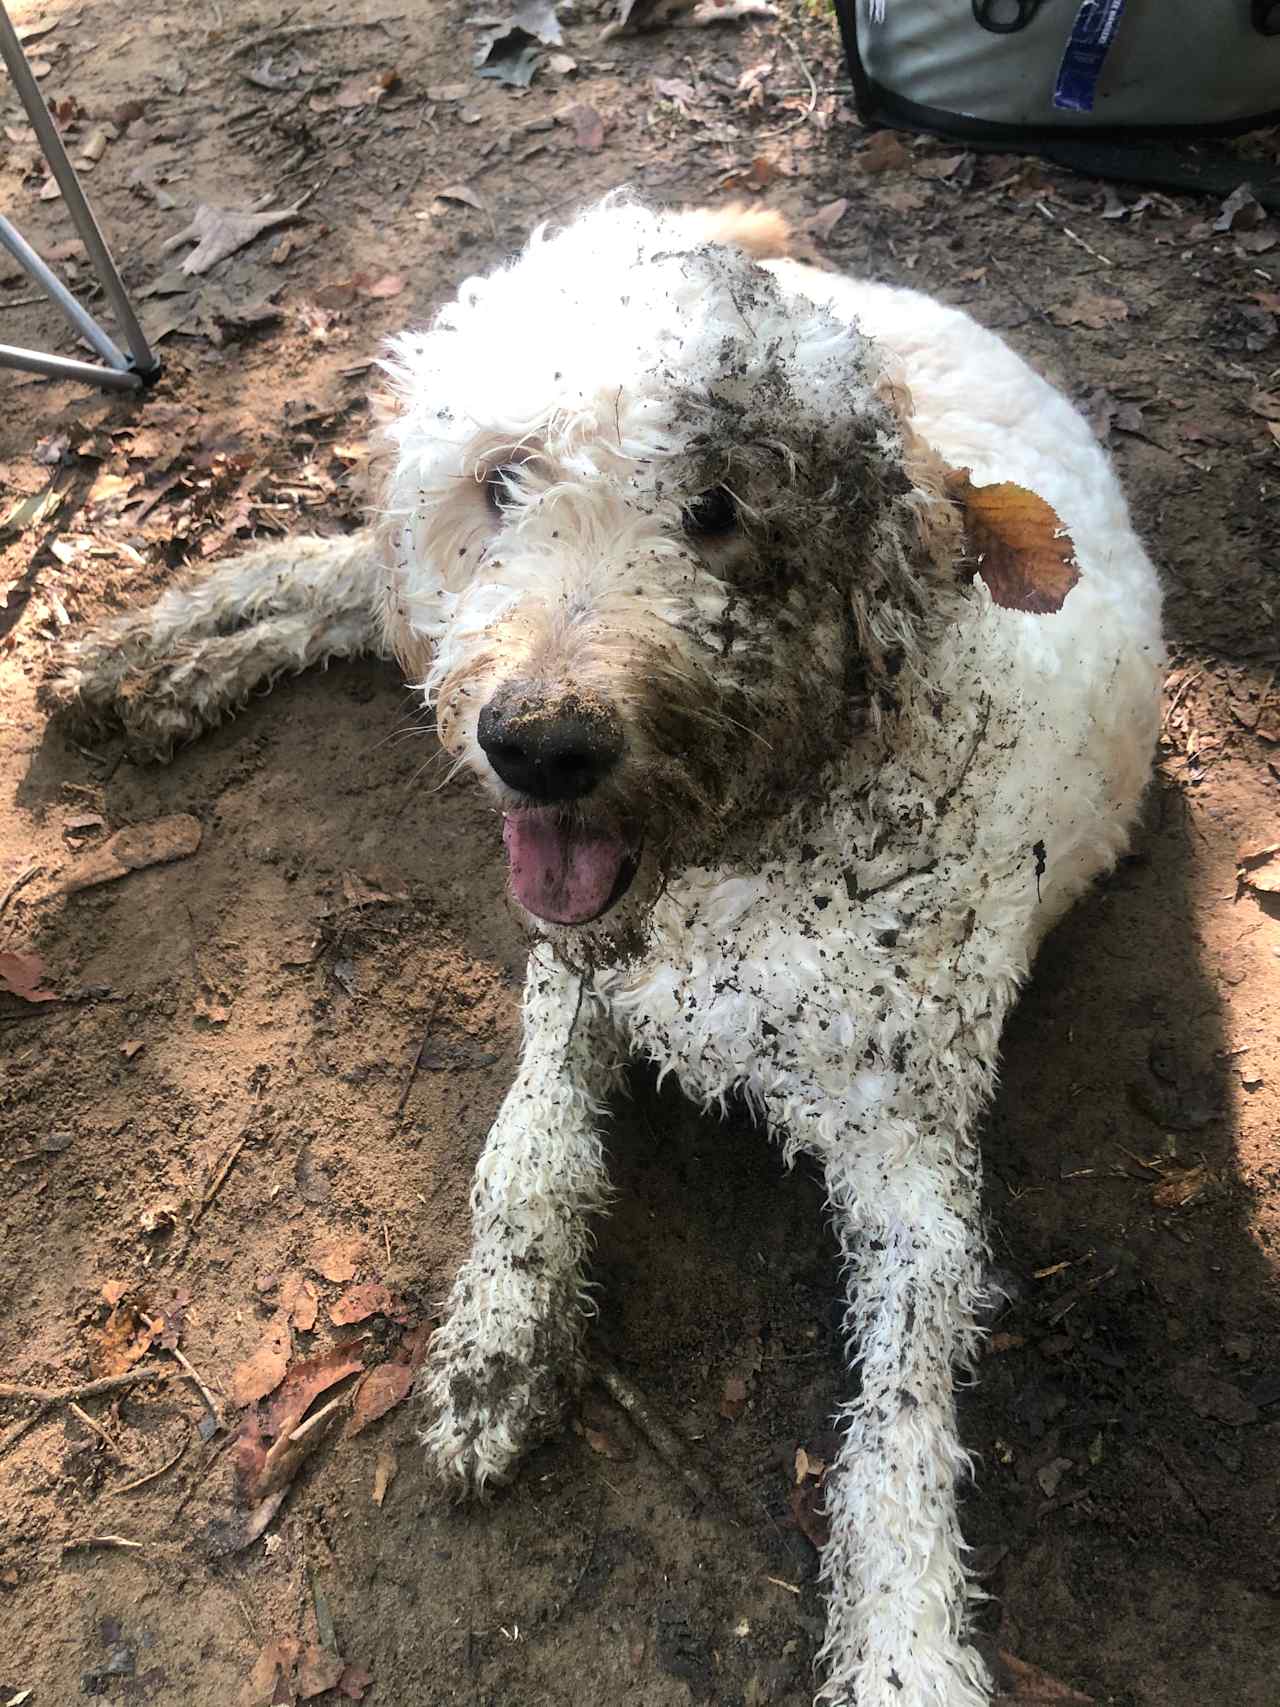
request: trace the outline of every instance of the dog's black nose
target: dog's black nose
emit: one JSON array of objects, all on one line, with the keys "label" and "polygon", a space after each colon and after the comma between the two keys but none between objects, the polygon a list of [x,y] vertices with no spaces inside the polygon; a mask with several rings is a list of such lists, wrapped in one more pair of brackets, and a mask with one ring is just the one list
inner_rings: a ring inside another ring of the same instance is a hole
[{"label": "dog's black nose", "polygon": [[477,739],[496,775],[510,787],[543,802],[571,801],[588,795],[616,765],[624,748],[622,725],[614,708],[606,703],[595,704],[572,694],[549,700],[545,693],[514,682],[499,689],[479,713]]}]

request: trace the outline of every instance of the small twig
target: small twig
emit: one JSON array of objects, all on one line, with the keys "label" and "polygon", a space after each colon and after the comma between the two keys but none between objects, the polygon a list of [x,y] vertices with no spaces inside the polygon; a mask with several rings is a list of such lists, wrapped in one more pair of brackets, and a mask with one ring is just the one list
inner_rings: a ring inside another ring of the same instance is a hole
[{"label": "small twig", "polygon": [[68,1409],[83,1423],[102,1440],[112,1455],[127,1468],[134,1468],[131,1462],[105,1428],[93,1418],[74,1401],[68,1401]]},{"label": "small twig", "polygon": [[389,1269],[392,1263],[392,1253],[389,1232],[388,1223],[384,1220],[382,1224],[387,1261]]},{"label": "small twig", "polygon": [[319,1425],[330,1417],[332,1413],[345,1403],[350,1395],[345,1391],[323,1407],[290,1433],[289,1440],[296,1442],[303,1438]]},{"label": "small twig", "polygon": [[124,1537],[111,1534],[105,1534],[64,1543],[62,1549],[63,1553],[75,1550],[99,1548],[114,1548],[132,1550],[144,1550],[144,1544]]},{"label": "small twig", "polygon": [[809,95],[809,102],[806,109],[786,124],[776,130],[760,133],[760,139],[773,139],[785,135],[808,122],[815,111],[819,93],[817,85],[799,49],[788,33],[784,30],[779,32],[791,51],[806,81]]},{"label": "small twig", "polygon": [[252,1133],[254,1126],[250,1122],[234,1145],[210,1186],[203,1196],[192,1215],[189,1224],[191,1229],[195,1228],[216,1197]]},{"label": "small twig", "polygon": [[32,1402],[45,1409],[61,1404],[85,1399],[132,1386],[150,1380],[165,1381],[172,1379],[163,1369],[145,1369],[96,1379],[72,1388],[52,1391],[24,1384],[0,1383],[0,1399],[6,1399]]},{"label": "small twig", "polygon": [[228,1433],[223,1436],[209,1456],[201,1472],[197,1474],[179,1500],[173,1512],[174,1521],[180,1515],[194,1494],[208,1478],[219,1459],[234,1437]]},{"label": "small twig", "polygon": [[[192,1380],[201,1394],[218,1428],[225,1429],[226,1423],[219,1406],[209,1388],[181,1350],[176,1345],[172,1347],[161,1346],[161,1349],[166,1350],[178,1361],[188,1378]],[[158,1334],[162,1323],[139,1312],[142,1322]]]},{"label": "small twig", "polygon": [[393,14],[386,17],[364,21],[356,19],[345,19],[340,22],[279,26],[265,30],[242,41],[224,55],[222,63],[229,63],[243,53],[248,52],[278,39],[350,29],[381,28],[390,23],[403,20],[404,14]]},{"label": "small twig", "polygon": [[176,1454],[163,1465],[132,1480],[116,1488],[107,1490],[108,1497],[113,1497],[130,1492],[159,1478],[175,1467],[184,1456],[190,1443],[189,1434],[184,1439]]},{"label": "small twig", "polygon": [[634,1384],[611,1364],[597,1361],[594,1367],[598,1381],[627,1414],[634,1425],[659,1457],[683,1480],[700,1502],[722,1511],[727,1508],[727,1501],[705,1474],[690,1458],[688,1447],[661,1418],[655,1414],[649,1402]]},{"label": "small twig", "polygon": [[28,869],[17,876],[9,885],[0,901],[0,917],[2,917],[8,906],[19,891],[43,871],[43,866],[37,863],[32,865]]},{"label": "small twig", "polygon": [[1056,226],[1071,240],[1093,257],[1109,267],[1114,266],[1114,261],[1098,251],[1066,225],[1059,221],[1052,211],[1041,201],[1037,200],[1034,204],[1036,208],[1048,221]]},{"label": "small twig", "polygon": [[407,1076],[394,1112],[394,1117],[397,1121],[402,1117],[423,1059],[440,1003],[440,990],[437,988],[426,1022],[419,1046]]}]

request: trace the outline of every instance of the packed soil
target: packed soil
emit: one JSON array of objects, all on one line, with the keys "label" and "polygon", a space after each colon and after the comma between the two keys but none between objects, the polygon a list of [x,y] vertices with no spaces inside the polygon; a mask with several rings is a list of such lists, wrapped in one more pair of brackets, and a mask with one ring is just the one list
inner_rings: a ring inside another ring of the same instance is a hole
[{"label": "packed soil", "polygon": [[[255,536],[350,526],[361,517],[378,344],[553,220],[619,184],[680,203],[752,196],[791,215],[827,264],[938,293],[997,329],[1084,406],[1110,444],[1167,584],[1171,676],[1159,759],[1135,852],[1049,940],[1013,1024],[985,1140],[992,1249],[1009,1296],[961,1414],[976,1466],[963,1517],[984,1580],[983,1633],[1088,1698],[1135,1707],[1269,1707],[1280,1675],[1280,899],[1269,844],[1279,836],[1280,241],[1259,208],[1103,186],[1037,162],[860,128],[830,18],[817,12],[604,40],[605,7],[575,4],[525,90],[477,75],[467,4],[155,7],[20,0],[10,7],[84,177],[166,369],[140,398],[1,373],[0,946],[10,992],[0,995],[0,1702],[62,1707],[83,1697],[209,1707],[311,1698],[393,1704],[807,1703],[823,1615],[814,1540],[819,1474],[833,1405],[848,1389],[837,1331],[839,1278],[816,1179],[782,1165],[742,1113],[707,1119],[639,1071],[609,1131],[618,1202],[599,1230],[591,1351],[641,1402],[629,1413],[598,1384],[508,1489],[478,1507],[449,1507],[430,1483],[402,1394],[466,1242],[468,1175],[513,1067],[523,939],[504,892],[498,821],[471,782],[442,778],[431,735],[389,666],[363,661],[287,683],[161,769],[47,727],[34,693],[57,638]],[[314,1400],[341,1399],[284,1472],[285,1500],[253,1540],[236,1490],[254,1470],[254,1397],[340,1344],[351,1373]],[[9,89],[1,89],[0,208],[85,288],[91,277]],[[112,832],[178,814],[198,820],[199,851],[86,888],[72,888]],[[200,274],[164,248],[203,204],[239,208],[298,211]],[[19,273],[0,260],[3,340],[73,353],[73,335]],[[1274,134],[1236,144],[1242,165],[1277,157]],[[651,1413],[684,1443],[663,1457]]]}]

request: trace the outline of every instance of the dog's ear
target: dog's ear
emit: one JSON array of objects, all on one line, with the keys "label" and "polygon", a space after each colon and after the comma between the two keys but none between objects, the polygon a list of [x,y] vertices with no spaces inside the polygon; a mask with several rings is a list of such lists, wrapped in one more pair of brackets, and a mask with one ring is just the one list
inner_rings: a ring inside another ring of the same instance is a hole
[{"label": "dog's ear", "polygon": [[702,241],[740,249],[757,261],[790,257],[797,251],[790,224],[782,214],[773,209],[753,207],[740,203],[731,203],[721,208],[702,208],[690,210],[684,216],[694,236]]}]

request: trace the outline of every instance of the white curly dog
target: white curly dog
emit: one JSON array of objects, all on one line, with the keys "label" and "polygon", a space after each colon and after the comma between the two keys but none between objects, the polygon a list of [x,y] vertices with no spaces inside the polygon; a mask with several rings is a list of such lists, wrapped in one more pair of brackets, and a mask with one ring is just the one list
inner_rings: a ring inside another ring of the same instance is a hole
[{"label": "white curly dog", "polygon": [[[821,1700],[867,1707],[982,1707],[993,1686],[966,1633],[970,1596],[956,1485],[970,1463],[957,1435],[952,1374],[974,1362],[985,1267],[976,1127],[996,1080],[1000,1032],[1043,933],[1124,847],[1150,767],[1162,655],[1158,584],[1105,455],[1071,405],[967,315],[914,293],[834,276],[786,258],[782,222],[767,213],[660,213],[614,198],[461,291],[429,330],[397,339],[388,364],[394,391],[381,525],[355,537],[267,546],[89,635],[64,656],[51,701],[125,726],[136,749],[165,753],[279,672],[365,649],[393,651],[436,711],[442,747],[481,781],[500,811],[512,892],[531,925],[522,1062],[477,1166],[472,1251],[458,1276],[426,1370],[427,1450],[443,1478],[475,1489],[500,1480],[556,1418],[581,1369],[589,1222],[610,1192],[601,1127],[609,1092],[628,1052],[654,1061],[704,1107],[744,1093],[789,1156],[806,1151],[821,1165],[848,1281],[847,1338],[858,1391],[842,1410],[843,1448],[824,1488],[831,1530],[822,1565],[829,1603]],[[1039,493],[1071,536],[1078,578],[1055,615],[999,603],[975,566],[948,467]]]}]

